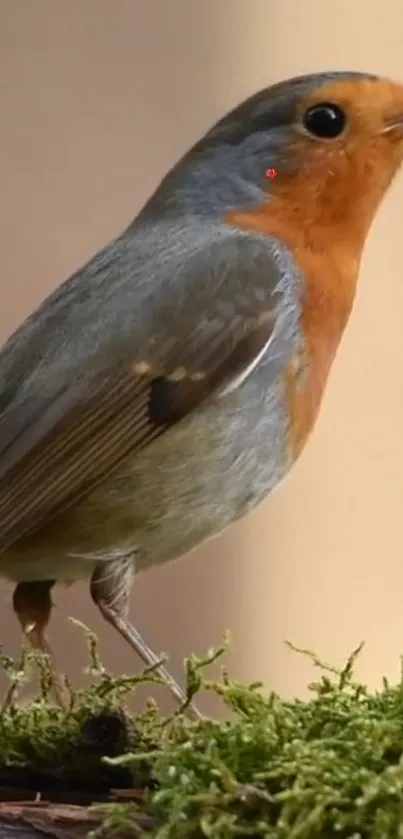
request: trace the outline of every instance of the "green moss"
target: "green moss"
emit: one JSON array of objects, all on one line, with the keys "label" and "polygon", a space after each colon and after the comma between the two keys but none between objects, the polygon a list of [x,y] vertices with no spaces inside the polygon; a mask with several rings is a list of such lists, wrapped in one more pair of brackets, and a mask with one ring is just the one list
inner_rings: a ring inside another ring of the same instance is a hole
[{"label": "green moss", "polygon": [[[154,739],[154,732],[158,733],[161,718],[156,704],[150,702],[144,713],[136,715],[129,714],[125,704],[127,697],[136,686],[144,682],[162,682],[150,669],[131,677],[126,676],[116,677],[107,672],[100,661],[96,638],[84,625],[78,624],[86,631],[90,663],[86,671],[92,676],[91,684],[85,689],[74,690],[66,679],[65,687],[68,707],[64,710],[51,701],[52,676],[46,658],[35,652],[23,651],[21,661],[17,664],[5,655],[0,655],[0,664],[10,680],[10,687],[4,700],[0,715],[0,785],[4,797],[9,787],[39,790],[45,796],[60,797],[64,791],[72,801],[79,800],[103,799],[112,787],[130,787],[133,782],[133,772],[126,768],[110,766],[102,759],[106,756],[112,757],[133,750],[153,750],[160,741]],[[40,671],[40,696],[26,705],[18,703],[19,689],[29,678],[34,666]],[[143,787],[151,782],[151,767],[149,762],[140,761],[134,773],[138,786]]]},{"label": "green moss", "polygon": [[[138,835],[150,835],[156,839],[183,839],[204,836],[219,839],[243,836],[272,839],[403,839],[403,680],[391,687],[385,680],[382,690],[373,693],[354,681],[354,662],[360,650],[355,651],[341,671],[325,665],[305,651],[322,671],[319,681],[310,686],[312,695],[308,701],[286,701],[274,694],[265,695],[258,684],[245,686],[230,680],[225,670],[219,683],[206,680],[205,667],[225,650],[211,651],[204,661],[191,657],[186,664],[189,698],[201,687],[216,691],[232,712],[229,722],[209,720],[192,721],[184,715],[162,719],[155,705],[150,705],[142,716],[130,717],[124,706],[128,691],[138,680],[110,678],[98,660],[95,639],[88,634],[94,683],[85,691],[71,691],[71,709],[65,712],[49,706],[46,683],[43,697],[23,709],[13,703],[2,715],[0,738],[0,773],[13,767],[28,769],[47,775],[57,772],[70,786],[96,775],[98,787],[133,785],[146,791],[141,804],[108,804],[103,807],[103,826],[100,832],[110,837],[116,831],[130,828]],[[134,818],[139,811],[152,816],[154,826],[145,833]],[[9,661],[3,661],[15,682],[20,678]],[[104,726],[104,740],[99,735],[99,725]],[[118,784],[113,772],[122,772]],[[155,680],[155,675],[148,673],[143,678]]]}]

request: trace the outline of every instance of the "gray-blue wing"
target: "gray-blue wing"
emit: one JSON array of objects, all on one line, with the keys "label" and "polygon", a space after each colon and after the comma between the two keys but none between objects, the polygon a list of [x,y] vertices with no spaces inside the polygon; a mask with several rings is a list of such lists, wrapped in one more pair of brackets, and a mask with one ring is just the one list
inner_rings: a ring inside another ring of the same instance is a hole
[{"label": "gray-blue wing", "polygon": [[[269,343],[276,339],[286,353],[291,338],[280,334],[290,327],[279,323],[278,305],[286,290],[280,291],[279,272],[267,244],[260,236],[229,233],[227,237],[196,251],[171,274],[166,265],[166,285],[157,295],[143,296],[140,310],[133,307],[133,290],[129,278],[108,292],[112,300],[115,292],[114,312],[122,311],[122,322],[132,319],[131,335],[119,327],[119,316],[108,322],[108,313],[99,319],[97,328],[91,325],[89,357],[83,362],[75,345],[81,343],[75,315],[79,301],[73,290],[100,280],[91,263],[57,294],[57,314],[52,321],[52,297],[39,309],[0,353],[0,380],[4,382],[0,397],[0,550],[42,527],[55,516],[88,494],[123,462],[158,437],[226,385],[249,374]],[[119,253],[115,253],[110,261],[115,272]],[[100,265],[108,262],[107,249]]]}]

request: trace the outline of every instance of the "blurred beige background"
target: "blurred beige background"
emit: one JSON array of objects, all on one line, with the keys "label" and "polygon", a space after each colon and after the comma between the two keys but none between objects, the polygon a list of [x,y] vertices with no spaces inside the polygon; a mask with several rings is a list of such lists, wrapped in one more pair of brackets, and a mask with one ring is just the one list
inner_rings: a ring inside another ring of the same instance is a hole
[{"label": "blurred beige background", "polygon": [[[4,339],[23,317],[55,286],[126,225],[170,166],[211,123],[246,95],[284,76],[323,69],[366,69],[403,79],[402,29],[403,13],[400,0],[311,1],[289,0],[0,0],[0,249],[1,279],[0,340]],[[185,653],[204,651],[230,627],[234,640],[229,662],[232,673],[243,680],[265,679],[266,685],[287,694],[304,695],[313,668],[283,646],[286,637],[339,664],[361,639],[367,642],[358,670],[372,684],[378,684],[382,673],[397,677],[403,644],[403,329],[403,273],[401,265],[403,175],[396,183],[374,225],[365,255],[359,298],[330,383],[315,435],[293,474],[265,505],[225,536],[193,556],[139,578],[132,595],[132,618],[157,650],[168,651],[176,675]],[[59,663],[77,679],[86,658],[81,633],[66,620],[70,614],[88,622],[101,636],[105,664],[128,672],[139,665],[130,651],[100,619],[84,585],[57,591],[51,634]],[[11,611],[11,587],[0,586],[0,638],[7,652],[17,652],[20,636]]]}]

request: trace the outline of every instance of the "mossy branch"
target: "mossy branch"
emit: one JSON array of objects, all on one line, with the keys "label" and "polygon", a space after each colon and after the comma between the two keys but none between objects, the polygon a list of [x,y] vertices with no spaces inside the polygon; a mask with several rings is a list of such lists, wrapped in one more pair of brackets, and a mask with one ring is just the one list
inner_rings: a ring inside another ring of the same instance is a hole
[{"label": "mossy branch", "polygon": [[[219,648],[210,650],[205,657],[190,656],[185,663],[187,701],[179,714],[163,718],[155,702],[149,702],[141,715],[127,712],[127,695],[141,683],[161,681],[152,669],[139,675],[116,677],[108,673],[101,661],[97,639],[91,631],[81,625],[86,637],[92,683],[86,689],[71,690],[68,710],[53,707],[49,701],[46,663],[27,651],[16,664],[4,655],[0,661],[10,680],[9,702],[0,717],[0,784],[2,773],[34,772],[39,789],[58,779],[72,789],[96,779],[95,800],[115,787],[125,787],[132,802],[102,804],[102,825],[98,832],[105,836],[132,835],[157,839],[230,839],[237,836],[272,839],[395,839],[403,836],[403,679],[393,687],[384,679],[382,689],[374,693],[355,680],[355,666],[362,644],[349,657],[341,669],[324,663],[314,654],[287,644],[295,653],[307,656],[321,672],[319,680],[310,685],[312,697],[307,701],[283,699],[274,693],[266,694],[259,683],[244,685],[231,679],[224,667],[218,680],[208,679],[208,667],[226,653],[228,637]],[[206,689],[217,693],[228,708],[229,718],[224,723],[212,719],[190,720],[184,712],[198,692]],[[33,663],[44,669],[39,699],[21,708],[17,702],[18,692]],[[139,823],[138,813],[151,817],[147,827]]]}]

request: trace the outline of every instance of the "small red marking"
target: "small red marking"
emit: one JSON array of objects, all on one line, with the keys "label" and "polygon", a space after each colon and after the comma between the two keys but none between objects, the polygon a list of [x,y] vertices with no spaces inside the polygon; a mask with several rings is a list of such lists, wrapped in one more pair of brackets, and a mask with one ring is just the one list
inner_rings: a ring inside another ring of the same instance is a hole
[{"label": "small red marking", "polygon": [[274,179],[277,175],[277,171],[273,168],[268,168],[265,173],[267,178]]}]

